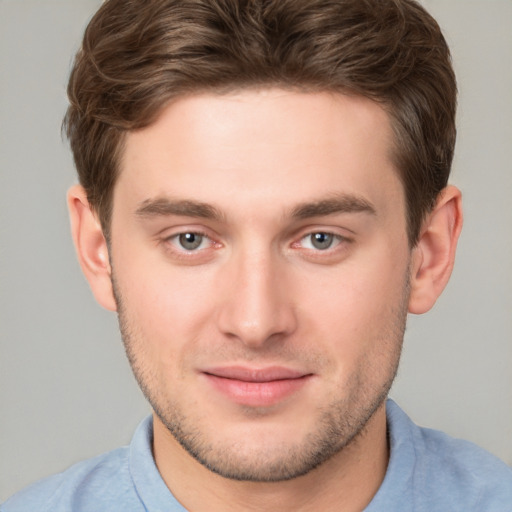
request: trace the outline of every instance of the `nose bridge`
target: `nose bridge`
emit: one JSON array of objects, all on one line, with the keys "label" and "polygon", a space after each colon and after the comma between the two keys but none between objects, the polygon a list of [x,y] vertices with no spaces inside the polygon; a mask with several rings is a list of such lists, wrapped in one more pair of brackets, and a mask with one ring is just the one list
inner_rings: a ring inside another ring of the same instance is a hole
[{"label": "nose bridge", "polygon": [[229,285],[220,314],[220,328],[226,334],[237,337],[245,344],[254,348],[262,345],[272,338],[290,333],[295,327],[295,321],[291,299],[288,295],[288,290],[286,284],[286,276],[280,256],[268,248],[257,248],[253,246],[235,252],[227,265]]}]

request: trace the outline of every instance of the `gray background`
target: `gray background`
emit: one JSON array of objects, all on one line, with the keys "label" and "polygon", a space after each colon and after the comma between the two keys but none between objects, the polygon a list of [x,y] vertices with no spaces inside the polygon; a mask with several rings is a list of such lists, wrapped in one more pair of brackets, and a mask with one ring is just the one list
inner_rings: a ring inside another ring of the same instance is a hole
[{"label": "gray background", "polygon": [[[100,3],[96,0],[0,0],[0,473],[0,501],[18,489],[40,477],[62,470],[72,463],[127,443],[138,421],[149,411],[132,377],[122,349],[115,316],[96,306],[77,265],[68,230],[64,191],[75,181],[70,153],[60,137],[60,122],[66,106],[65,85],[70,63],[86,22]],[[437,17],[451,45],[460,87],[459,137],[452,181],[464,192],[466,220],[452,282],[431,313],[410,319],[400,374],[391,394],[418,423],[444,430],[453,435],[470,439],[512,464],[512,60],[512,0],[424,0],[425,5]]]}]

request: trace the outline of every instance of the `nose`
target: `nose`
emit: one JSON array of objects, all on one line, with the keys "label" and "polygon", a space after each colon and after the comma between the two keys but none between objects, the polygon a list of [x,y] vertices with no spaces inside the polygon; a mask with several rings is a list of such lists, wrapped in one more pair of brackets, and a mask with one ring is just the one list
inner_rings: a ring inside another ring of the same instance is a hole
[{"label": "nose", "polygon": [[279,257],[266,254],[253,252],[252,254],[242,254],[235,256],[227,263],[222,278],[223,282],[221,286],[223,299],[221,303],[218,319],[218,326],[224,335],[237,339],[249,348],[257,349],[265,346],[269,343],[290,335],[296,329],[297,321],[293,304],[293,294],[284,268],[285,262],[279,261]]}]

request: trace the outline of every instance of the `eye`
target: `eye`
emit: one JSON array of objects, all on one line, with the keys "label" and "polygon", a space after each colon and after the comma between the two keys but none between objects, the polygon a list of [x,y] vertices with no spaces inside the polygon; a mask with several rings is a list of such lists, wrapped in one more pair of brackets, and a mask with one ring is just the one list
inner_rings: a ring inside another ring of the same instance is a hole
[{"label": "eye", "polygon": [[331,233],[325,232],[314,232],[316,233],[311,233],[306,236],[301,240],[303,247],[310,249],[320,250],[320,251],[329,249],[334,246],[340,243],[340,237]]},{"label": "eye", "polygon": [[209,238],[202,234],[193,232],[187,232],[172,236],[169,240],[172,243],[180,249],[184,249],[186,251],[194,251],[198,249],[202,249],[211,244]]}]

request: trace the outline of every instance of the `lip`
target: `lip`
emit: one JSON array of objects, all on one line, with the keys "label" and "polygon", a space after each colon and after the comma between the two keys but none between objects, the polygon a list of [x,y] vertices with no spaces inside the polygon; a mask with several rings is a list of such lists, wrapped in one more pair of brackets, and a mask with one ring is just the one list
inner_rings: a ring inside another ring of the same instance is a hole
[{"label": "lip", "polygon": [[212,387],[230,400],[237,404],[254,407],[267,407],[278,403],[296,393],[305,385],[312,376],[312,374],[284,367],[275,366],[263,368],[252,368],[240,366],[230,366],[204,369],[202,373]]}]

